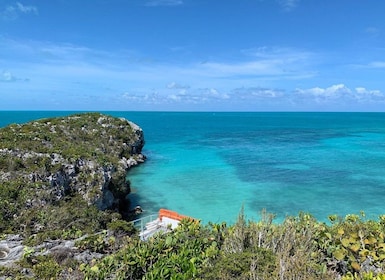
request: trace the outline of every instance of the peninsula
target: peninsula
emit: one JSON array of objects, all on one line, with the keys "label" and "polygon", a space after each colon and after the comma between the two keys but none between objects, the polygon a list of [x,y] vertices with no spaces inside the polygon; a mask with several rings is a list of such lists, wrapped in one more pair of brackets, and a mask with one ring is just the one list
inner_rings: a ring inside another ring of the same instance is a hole
[{"label": "peninsula", "polygon": [[[144,145],[143,131],[139,126],[123,118],[116,118],[98,113],[85,113],[56,118],[42,119],[23,124],[12,124],[0,130],[0,236],[0,266],[12,269],[18,268],[16,264],[30,249],[30,255],[37,250],[46,256],[52,253],[52,249],[65,258],[74,258],[81,262],[86,262],[96,256],[90,254],[86,255],[85,250],[74,250],[75,240],[113,227],[127,230],[134,230],[125,219],[129,217],[131,207],[129,202],[130,184],[126,177],[127,170],[145,160],[145,156],[141,153]],[[62,243],[65,238],[66,244]]]}]

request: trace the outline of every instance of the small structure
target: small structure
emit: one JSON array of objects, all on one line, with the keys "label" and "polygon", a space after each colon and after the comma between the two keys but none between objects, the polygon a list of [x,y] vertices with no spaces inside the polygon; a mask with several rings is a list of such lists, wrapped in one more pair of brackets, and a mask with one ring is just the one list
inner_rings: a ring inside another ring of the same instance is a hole
[{"label": "small structure", "polygon": [[146,240],[155,234],[159,232],[166,232],[176,228],[182,219],[194,219],[188,216],[182,215],[174,211],[169,210],[165,209],[160,209],[157,218],[154,214],[134,221],[134,225],[140,225],[140,231],[139,235],[142,240]]}]

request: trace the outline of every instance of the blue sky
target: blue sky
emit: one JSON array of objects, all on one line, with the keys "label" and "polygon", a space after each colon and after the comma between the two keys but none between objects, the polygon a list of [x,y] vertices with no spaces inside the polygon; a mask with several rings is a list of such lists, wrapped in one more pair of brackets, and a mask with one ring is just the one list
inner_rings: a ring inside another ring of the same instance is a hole
[{"label": "blue sky", "polygon": [[106,110],[209,111],[385,111],[385,1],[373,0],[140,0],[0,0],[0,110]]}]

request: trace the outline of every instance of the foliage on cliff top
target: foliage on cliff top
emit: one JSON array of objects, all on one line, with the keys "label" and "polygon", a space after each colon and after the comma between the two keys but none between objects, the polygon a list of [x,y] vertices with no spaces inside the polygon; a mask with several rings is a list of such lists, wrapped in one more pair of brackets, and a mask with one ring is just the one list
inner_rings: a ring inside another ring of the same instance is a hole
[{"label": "foliage on cliff top", "polygon": [[[137,139],[134,137],[133,124],[124,119],[112,117],[98,113],[86,113],[73,115],[67,117],[43,119],[24,124],[13,124],[1,129],[0,130],[0,149],[23,153],[28,153],[32,157],[37,154],[59,154],[67,160],[75,160],[81,158],[88,159],[90,158],[108,162],[115,162],[117,158],[124,156],[129,157],[135,153],[140,153],[140,151],[133,151],[132,146]],[[35,162],[22,159],[11,166],[7,166],[7,162],[2,159],[0,166],[1,169],[32,167]]]}]

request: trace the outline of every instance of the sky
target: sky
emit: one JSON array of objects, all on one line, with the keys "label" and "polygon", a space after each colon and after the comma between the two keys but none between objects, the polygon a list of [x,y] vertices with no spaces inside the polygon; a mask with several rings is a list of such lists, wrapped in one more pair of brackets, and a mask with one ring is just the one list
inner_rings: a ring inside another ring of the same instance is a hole
[{"label": "sky", "polygon": [[385,111],[385,1],[381,0],[120,0],[0,0],[0,110],[53,110],[184,111]]}]

